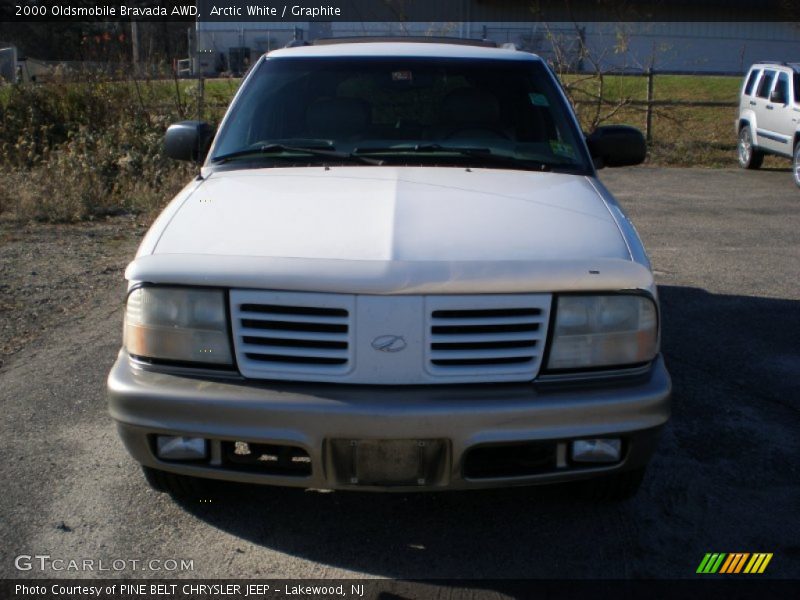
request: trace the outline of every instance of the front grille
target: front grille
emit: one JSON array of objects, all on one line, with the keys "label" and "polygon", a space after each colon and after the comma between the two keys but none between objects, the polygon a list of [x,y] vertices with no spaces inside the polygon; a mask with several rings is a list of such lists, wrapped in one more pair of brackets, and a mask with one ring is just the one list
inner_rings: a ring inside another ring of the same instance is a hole
[{"label": "front grille", "polygon": [[430,297],[428,301],[428,318],[427,368],[433,374],[442,376],[466,374],[494,376],[504,374],[528,374],[532,380],[538,371],[546,336],[549,296],[539,295],[519,295],[509,296],[482,295],[478,296]]},{"label": "front grille", "polygon": [[[229,293],[234,350],[239,370],[245,378],[381,385],[410,385],[488,382],[531,381],[538,374],[546,338],[551,294],[406,295],[390,296],[244,290],[233,290]],[[386,351],[379,342],[387,337],[401,340],[393,351]]]},{"label": "front grille", "polygon": [[351,338],[354,297],[327,294],[263,292],[259,291],[232,291],[230,296],[234,339],[237,361],[243,375],[250,377],[287,379],[296,376],[299,380],[321,375],[341,375],[349,371],[352,361],[352,349]]}]

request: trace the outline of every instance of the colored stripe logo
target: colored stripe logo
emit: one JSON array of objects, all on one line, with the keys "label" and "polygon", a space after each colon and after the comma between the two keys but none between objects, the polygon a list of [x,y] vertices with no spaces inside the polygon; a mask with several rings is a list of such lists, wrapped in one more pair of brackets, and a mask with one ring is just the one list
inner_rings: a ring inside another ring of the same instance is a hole
[{"label": "colored stripe logo", "polygon": [[696,571],[699,574],[738,574],[742,573],[747,574],[762,574],[773,557],[773,553],[706,553]]}]

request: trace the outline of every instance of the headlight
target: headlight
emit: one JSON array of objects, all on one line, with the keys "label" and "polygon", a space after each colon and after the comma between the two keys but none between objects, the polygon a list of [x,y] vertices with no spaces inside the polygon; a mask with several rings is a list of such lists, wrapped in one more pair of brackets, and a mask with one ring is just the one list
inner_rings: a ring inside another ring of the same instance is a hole
[{"label": "headlight", "polygon": [[129,354],[153,359],[231,365],[232,359],[228,335],[228,324],[224,294],[221,290],[209,290],[182,288],[142,287],[130,292],[127,300],[124,333],[124,344]]},{"label": "headlight", "polygon": [[651,298],[640,295],[619,295],[604,296],[563,295],[557,298],[556,316],[548,363],[548,369],[570,369],[628,365],[647,362],[656,357],[658,341],[658,328],[656,306]]}]

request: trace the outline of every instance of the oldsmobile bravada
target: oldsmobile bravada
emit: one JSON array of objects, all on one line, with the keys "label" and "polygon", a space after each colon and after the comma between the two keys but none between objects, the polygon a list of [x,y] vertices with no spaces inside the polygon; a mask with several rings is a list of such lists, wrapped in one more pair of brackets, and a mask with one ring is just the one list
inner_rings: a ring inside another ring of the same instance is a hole
[{"label": "oldsmobile bravada", "polygon": [[165,143],[168,156],[200,162],[199,175],[162,211],[128,268],[123,346],[108,379],[109,405],[125,445],[154,487],[179,494],[204,478],[307,488],[393,491],[463,489],[586,480],[599,496],[623,498],[635,493],[669,412],[670,382],[659,348],[660,316],[654,280],[641,240],[615,199],[597,178],[597,168],[639,164],[646,154],[642,134],[626,126],[607,126],[585,137],[555,75],[541,58],[515,49],[463,42],[337,40],[271,51],[250,70],[217,131],[202,122],[182,122],[169,128]]}]

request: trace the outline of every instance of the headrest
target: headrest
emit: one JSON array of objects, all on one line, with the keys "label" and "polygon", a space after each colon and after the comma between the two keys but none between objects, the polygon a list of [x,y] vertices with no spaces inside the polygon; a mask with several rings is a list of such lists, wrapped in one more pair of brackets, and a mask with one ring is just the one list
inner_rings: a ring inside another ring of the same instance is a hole
[{"label": "headrest", "polygon": [[363,100],[351,98],[325,98],[314,101],[306,110],[306,124],[313,135],[323,137],[334,137],[344,135],[349,136],[364,132],[369,121],[369,111],[368,104]]},{"label": "headrest", "polygon": [[444,122],[460,124],[465,123],[473,124],[478,123],[495,123],[499,117],[499,104],[495,96],[488,92],[472,88],[459,88],[448,94],[445,98],[442,107]]}]

